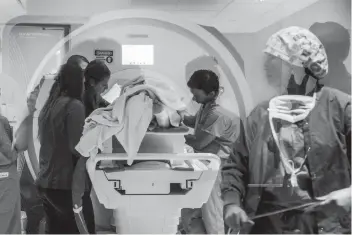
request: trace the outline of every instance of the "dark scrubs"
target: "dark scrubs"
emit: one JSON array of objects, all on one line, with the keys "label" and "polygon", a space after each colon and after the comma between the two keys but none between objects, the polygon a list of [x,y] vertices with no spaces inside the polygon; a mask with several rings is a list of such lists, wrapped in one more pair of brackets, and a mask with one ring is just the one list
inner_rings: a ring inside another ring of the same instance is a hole
[{"label": "dark scrubs", "polygon": [[[80,101],[66,97],[60,97],[52,108],[49,120],[50,125],[44,130],[46,130],[41,138],[40,161],[40,170],[37,183],[44,208],[46,217],[46,233],[51,234],[72,234],[79,233],[75,220],[73,211],[72,194],[73,173],[80,155],[76,152],[75,147],[78,143],[82,134],[85,117],[85,109],[83,103]],[[89,233],[95,234],[94,215],[92,205],[88,203],[83,212],[86,221],[87,221]],[[84,196],[84,201],[90,201],[89,193]]]},{"label": "dark scrubs", "polygon": [[17,169],[17,151],[12,150],[11,146],[12,142],[12,130],[8,121],[4,116],[0,116],[0,175],[0,234],[21,234],[21,215],[20,194],[19,179]]},{"label": "dark scrubs", "polygon": [[[75,175],[76,178],[74,182],[78,182],[79,185],[73,185],[74,189],[78,192],[84,192],[83,195],[79,195],[79,197],[82,197],[82,203],[83,211],[87,211],[84,215],[84,220],[90,234],[93,227],[95,232],[96,226],[99,226],[99,220],[95,223],[99,216],[94,216],[94,208],[91,197],[93,197],[95,202],[97,199],[96,192],[95,194],[94,189],[92,193],[92,184],[88,173],[85,169],[85,164],[78,166],[84,169],[76,169],[77,174],[81,174],[80,172],[85,171],[85,176],[80,175]],[[83,99],[85,108],[85,117],[87,117],[95,110],[102,107],[106,107],[110,104],[102,98],[100,94],[99,95],[91,85],[85,84],[85,91]],[[85,189],[82,188],[82,185],[84,185]],[[96,211],[99,211],[99,209],[95,208]],[[116,138],[112,140],[117,141]],[[99,206],[103,206],[100,203]],[[83,160],[86,161],[86,159]]]}]

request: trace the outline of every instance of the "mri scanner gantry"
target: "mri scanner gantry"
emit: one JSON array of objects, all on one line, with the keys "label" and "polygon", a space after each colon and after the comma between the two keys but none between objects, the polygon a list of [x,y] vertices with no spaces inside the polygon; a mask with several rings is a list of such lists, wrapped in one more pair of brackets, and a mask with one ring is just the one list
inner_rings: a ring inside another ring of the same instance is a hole
[{"label": "mri scanner gantry", "polygon": [[[181,208],[199,208],[207,201],[219,169],[219,158],[210,154],[185,154],[181,148],[169,153],[140,153],[135,159],[140,160],[156,161],[161,160],[181,160],[187,162],[192,170],[182,171],[173,167],[169,168],[155,169],[155,167],[147,168],[148,164],[133,166],[123,171],[108,171],[97,168],[97,163],[104,160],[126,160],[125,154],[104,153],[88,160],[87,165],[88,171],[99,200],[106,208],[115,209],[116,226],[119,233],[175,233]],[[226,46],[211,33],[202,27],[175,17],[165,12],[137,10],[124,10],[100,14],[93,17],[85,24],[60,41],[44,58],[36,70],[28,87],[27,94],[34,88],[37,80],[41,78],[43,68],[51,56],[70,39],[94,27],[110,21],[115,21],[117,26],[133,23],[144,25],[150,25],[179,33],[190,40],[197,42],[209,55],[214,56],[231,86],[224,89],[234,92],[237,100],[241,117],[245,117],[252,105],[251,96],[244,75],[233,54]],[[36,137],[36,131],[32,132],[30,147],[27,154],[27,162],[35,179],[38,170],[39,144]],[[22,23],[20,18],[14,20],[4,31],[4,37],[11,32],[11,27],[18,22]],[[181,190],[172,192],[172,185],[177,184]],[[199,160],[208,160],[212,164],[206,165]],[[175,133],[163,133],[165,138]],[[183,138],[184,133],[179,133],[179,138]],[[149,212],[144,214],[141,210]]]}]

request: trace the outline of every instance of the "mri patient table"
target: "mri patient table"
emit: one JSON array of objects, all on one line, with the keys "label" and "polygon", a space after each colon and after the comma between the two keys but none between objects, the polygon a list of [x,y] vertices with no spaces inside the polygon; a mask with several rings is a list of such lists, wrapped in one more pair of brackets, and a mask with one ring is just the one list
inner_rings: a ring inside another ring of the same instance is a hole
[{"label": "mri patient table", "polygon": [[[116,229],[117,234],[176,234],[182,208],[200,208],[208,199],[217,175],[220,163],[217,156],[209,154],[139,154],[135,160],[142,160],[144,161],[123,169],[117,168],[106,168],[100,169],[97,163],[106,160],[126,160],[125,154],[102,154],[93,159],[89,159],[87,163],[88,172],[99,201],[108,209],[113,209]],[[180,162],[184,162],[188,167],[184,166],[180,167]],[[160,160],[170,161],[170,163],[160,162]],[[172,161],[177,159],[177,164]],[[209,164],[204,164],[205,160]]]}]

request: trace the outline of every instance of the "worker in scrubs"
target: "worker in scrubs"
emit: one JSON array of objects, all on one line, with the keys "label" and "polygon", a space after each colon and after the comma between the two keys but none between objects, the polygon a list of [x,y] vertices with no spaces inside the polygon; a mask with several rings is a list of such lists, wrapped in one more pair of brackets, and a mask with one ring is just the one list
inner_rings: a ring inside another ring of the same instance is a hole
[{"label": "worker in scrubs", "polygon": [[[77,225],[81,233],[86,233],[91,231],[93,226],[95,227],[96,221],[100,222],[99,214],[104,214],[108,211],[100,204],[95,192],[92,188],[92,184],[86,169],[86,164],[87,158],[80,157],[74,171],[72,189],[74,206],[81,209],[74,209]],[[101,95],[108,87],[108,83],[110,78],[111,72],[107,65],[102,60],[94,60],[89,63],[84,72],[85,82],[85,91],[83,97],[86,118],[96,109],[108,106],[110,104],[103,99]],[[85,208],[84,211],[89,211],[93,216],[83,216],[81,208]],[[91,200],[84,199],[84,195],[89,193],[91,193]],[[95,218],[93,208],[98,211],[97,216],[99,218]]]},{"label": "worker in scrubs", "polygon": [[318,38],[308,30],[298,27],[289,27],[276,33],[269,38],[264,52],[266,57],[265,68],[269,83],[277,90],[278,96],[257,106],[251,113],[245,123],[246,130],[236,144],[234,153],[222,169],[222,195],[224,202],[224,219],[230,233],[275,234],[334,234],[351,233],[350,225],[351,191],[350,149],[351,135],[351,97],[343,92],[320,85],[319,81],[325,77],[328,72],[328,59],[324,48]]},{"label": "worker in scrubs", "polygon": [[5,117],[1,115],[0,118],[0,186],[0,234],[21,234],[21,199],[20,194],[19,179],[17,171],[17,151],[11,148],[12,142],[12,130],[10,126],[9,122]]},{"label": "worker in scrubs", "polygon": [[[216,101],[220,91],[219,80],[218,76],[211,70],[197,70],[191,77],[188,82],[188,86],[193,94],[193,99],[198,103],[202,105],[196,116],[184,116],[184,124],[194,129],[194,135],[185,135],[186,144],[193,148],[195,152],[204,153],[210,153],[215,154],[220,157],[222,161],[226,161],[232,151],[232,147],[237,137],[239,120],[237,116],[217,104]],[[222,202],[220,196],[220,179],[221,175],[219,174],[214,186],[208,202],[202,207],[201,212],[196,211],[191,218],[188,233],[207,234],[224,234],[224,227],[222,207]]]},{"label": "worker in scrubs", "polygon": [[109,106],[109,102],[103,99],[101,95],[103,92],[107,90],[111,72],[107,65],[106,65],[104,61],[98,60],[92,60],[88,65],[85,70],[84,77],[85,75],[85,85],[84,102],[86,109],[86,115],[87,117],[96,109]]},{"label": "worker in scrubs", "polygon": [[[32,135],[32,124],[33,116],[37,108],[41,109],[40,101],[37,100],[40,93],[43,93],[43,89],[48,89],[50,93],[57,92],[58,88],[58,82],[55,78],[57,77],[57,73],[55,74],[50,74],[44,75],[36,85],[27,98],[28,116],[23,121],[14,134],[16,147],[19,152],[25,151],[28,149],[29,135]],[[22,204],[22,208],[26,213],[28,218],[27,233],[38,233],[40,224],[44,216],[44,212],[41,200],[38,195],[34,180],[31,176],[28,167],[24,167],[20,182]],[[84,56],[78,55],[72,55],[67,59],[67,63],[79,66],[84,70],[89,62]],[[34,165],[34,171],[40,170]],[[50,87],[44,86],[47,81]],[[53,97],[51,94],[49,97]],[[45,102],[45,99],[41,100]]]}]

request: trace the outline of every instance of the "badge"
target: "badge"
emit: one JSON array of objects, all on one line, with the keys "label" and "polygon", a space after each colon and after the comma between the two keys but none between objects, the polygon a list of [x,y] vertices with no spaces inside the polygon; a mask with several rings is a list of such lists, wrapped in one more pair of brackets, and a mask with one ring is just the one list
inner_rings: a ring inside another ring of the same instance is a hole
[{"label": "badge", "polygon": [[9,173],[7,172],[0,172],[0,179],[5,178],[7,178],[9,175]]}]

